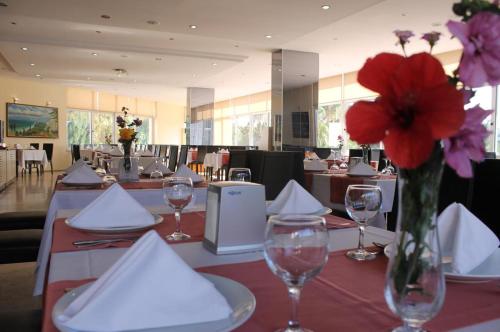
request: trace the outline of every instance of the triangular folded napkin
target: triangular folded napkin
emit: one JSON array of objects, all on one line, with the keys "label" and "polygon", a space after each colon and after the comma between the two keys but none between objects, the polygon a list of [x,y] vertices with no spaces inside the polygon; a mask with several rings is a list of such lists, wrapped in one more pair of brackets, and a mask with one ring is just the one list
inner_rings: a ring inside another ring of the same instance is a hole
[{"label": "triangular folded napkin", "polygon": [[193,182],[193,183],[200,182],[204,180],[203,177],[199,175],[194,172],[184,164],[182,164],[173,175],[175,177],[184,177],[191,178]]},{"label": "triangular folded napkin", "polygon": [[348,175],[370,176],[374,176],[378,173],[370,166],[362,162],[359,162],[350,169],[348,171]]},{"label": "triangular folded napkin", "polygon": [[84,228],[102,228],[104,229],[116,227],[125,227],[146,226],[154,224],[155,221],[153,215],[135,200],[127,191],[122,188],[119,184],[115,183],[100,195],[76,215],[69,219],[72,226]]},{"label": "triangular folded napkin", "polygon": [[65,173],[68,174],[69,174],[74,170],[82,166],[82,165],[86,165],[85,161],[82,159],[78,159],[80,160],[75,161],[72,165],[65,170]]},{"label": "triangular folded napkin", "polygon": [[327,158],[325,159],[331,161],[338,159],[338,156],[337,158],[334,152],[331,152]]},{"label": "triangular folded napkin", "polygon": [[267,214],[311,214],[319,211],[323,209],[323,205],[315,198],[294,180],[290,180],[284,188],[275,199],[267,208]]},{"label": "triangular folded napkin", "polygon": [[72,302],[56,320],[72,330],[102,332],[111,331],[139,330],[193,324],[225,319],[233,313],[227,301],[212,283],[189,267],[153,229],[143,236],[98,279]]},{"label": "triangular folded napkin", "polygon": [[145,166],[143,173],[146,174],[150,174],[157,169],[163,173],[163,175],[171,174],[172,172],[167,166],[160,162],[157,163],[153,160],[146,168]]},{"label": "triangular folded napkin", "polygon": [[469,272],[479,265],[491,255],[498,247],[500,242],[496,235],[483,223],[461,204],[457,203],[451,203],[441,214],[438,219],[438,229],[443,256],[452,256],[451,267],[453,272],[464,274]]},{"label": "triangular folded napkin", "polygon": [[74,169],[63,178],[61,182],[65,184],[98,184],[103,182],[103,179],[96,174],[94,170],[83,161],[83,165],[78,166]]},{"label": "triangular folded napkin", "polygon": [[328,161],[316,159],[318,160],[304,160],[304,170],[319,171],[324,170],[328,170],[328,163],[326,162]]}]

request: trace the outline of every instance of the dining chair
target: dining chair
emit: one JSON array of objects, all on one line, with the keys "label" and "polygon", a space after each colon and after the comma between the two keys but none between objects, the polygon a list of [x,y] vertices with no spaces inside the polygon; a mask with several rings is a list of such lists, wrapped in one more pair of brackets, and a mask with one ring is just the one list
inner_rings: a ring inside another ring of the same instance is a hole
[{"label": "dining chair", "polygon": [[186,145],[181,145],[180,152],[179,151],[178,165],[182,165],[182,164],[186,165],[187,161],[187,155],[189,147]]},{"label": "dining chair", "polygon": [[[25,170],[27,169],[31,175],[32,171],[32,168],[36,168],[37,172],[38,175],[40,173],[38,166],[40,164],[33,160],[29,160],[25,161]],[[39,150],[39,143],[30,143],[30,147],[35,148],[33,149]]]},{"label": "dining chair", "polygon": [[168,168],[172,171],[174,172],[176,170],[178,157],[178,146],[176,145],[170,145],[169,149],[168,164]]},{"label": "dining chair", "polygon": [[32,147],[36,149],[36,150],[40,150],[39,149],[40,144],[38,143],[30,143],[30,147]]},{"label": "dining chair", "polygon": [[263,159],[265,151],[261,150],[247,150],[246,153],[247,160],[246,161],[246,167],[250,169],[251,172],[252,182],[259,183],[261,182],[262,171],[262,167]]},{"label": "dining chair", "polygon": [[326,159],[330,156],[331,150],[330,148],[325,148],[315,147],[314,146],[313,151],[320,159]]},{"label": "dining chair", "polygon": [[246,168],[247,166],[247,151],[245,150],[229,150],[229,158],[228,165],[225,166],[225,178],[227,182],[228,178],[229,169],[234,168]]},{"label": "dining chair", "polygon": [[72,146],[72,152],[73,162],[75,162],[81,158],[80,153],[80,145],[76,144],[75,144],[73,145]]},{"label": "dining chair", "polygon": [[[290,180],[294,178],[295,173],[294,166],[295,153],[299,153],[301,156],[300,161],[303,161],[302,152],[266,152],[264,155],[262,165],[262,175],[260,181],[261,184],[265,185],[266,200],[274,200],[277,196]],[[303,172],[303,165],[302,167],[302,174]]]},{"label": "dining chair", "polygon": [[[43,143],[42,148],[46,153],[46,156],[51,168],[51,174],[53,174],[53,166],[52,162],[53,152],[53,148],[54,144],[52,143]],[[42,164],[42,168],[43,170],[43,166]]]}]

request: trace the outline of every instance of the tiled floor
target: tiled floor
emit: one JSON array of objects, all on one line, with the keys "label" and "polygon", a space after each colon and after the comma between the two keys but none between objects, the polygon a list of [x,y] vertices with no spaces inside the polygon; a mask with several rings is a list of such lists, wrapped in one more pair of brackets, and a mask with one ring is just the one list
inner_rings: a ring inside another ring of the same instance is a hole
[{"label": "tiled floor", "polygon": [[36,172],[32,174],[27,174],[23,176],[19,176],[16,180],[16,182],[8,186],[4,191],[0,192],[0,213],[8,212],[21,211],[47,210],[54,186],[55,181],[59,173],[55,171],[53,175],[49,172],[46,172],[42,175],[38,176]]}]

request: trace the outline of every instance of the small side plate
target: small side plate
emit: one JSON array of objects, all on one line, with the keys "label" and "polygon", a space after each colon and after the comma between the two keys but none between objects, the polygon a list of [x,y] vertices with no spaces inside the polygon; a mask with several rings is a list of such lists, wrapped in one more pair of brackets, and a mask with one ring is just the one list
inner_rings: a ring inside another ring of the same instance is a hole
[{"label": "small side plate", "polygon": [[154,218],[154,222],[152,225],[140,226],[117,227],[103,228],[85,228],[77,227],[71,224],[71,219],[66,219],[65,221],[66,225],[74,229],[85,232],[89,233],[106,234],[113,234],[128,233],[141,231],[150,229],[164,221],[162,215],[153,214]]}]

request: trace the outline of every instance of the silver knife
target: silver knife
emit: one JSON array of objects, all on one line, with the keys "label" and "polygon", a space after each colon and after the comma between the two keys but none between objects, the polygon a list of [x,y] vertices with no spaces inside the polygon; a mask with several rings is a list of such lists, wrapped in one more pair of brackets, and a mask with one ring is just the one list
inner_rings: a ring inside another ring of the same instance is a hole
[{"label": "silver knife", "polygon": [[85,240],[77,241],[73,242],[73,245],[78,247],[93,246],[97,245],[110,243],[119,242],[131,241],[131,242],[135,241],[140,237],[127,237],[125,238],[119,238],[107,239],[89,240]]}]

